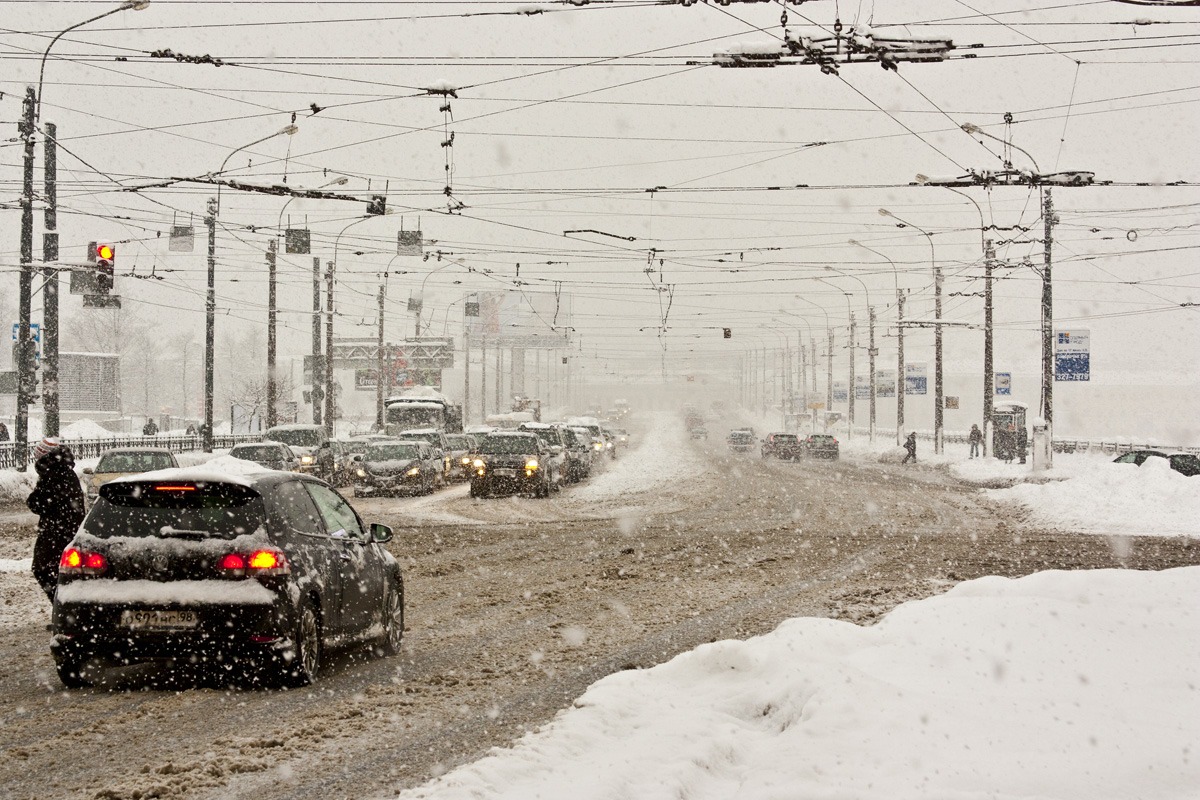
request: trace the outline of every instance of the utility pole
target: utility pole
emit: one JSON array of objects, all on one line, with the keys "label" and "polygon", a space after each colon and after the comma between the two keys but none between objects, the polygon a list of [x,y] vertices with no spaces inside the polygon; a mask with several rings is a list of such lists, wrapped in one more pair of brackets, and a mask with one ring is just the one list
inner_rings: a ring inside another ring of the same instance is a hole
[{"label": "utility pole", "polygon": [[1050,443],[1046,460],[1046,468],[1052,467],[1053,439],[1053,393],[1054,371],[1053,348],[1052,267],[1052,253],[1053,227],[1055,220],[1051,191],[1047,185],[1044,189],[1044,262],[1042,275],[1042,415],[1046,428],[1046,435]]},{"label": "utility pole", "polygon": [[471,412],[471,387],[470,383],[471,361],[471,352],[470,329],[464,325],[464,399],[463,403],[464,415],[464,425],[469,424]]},{"label": "utility pole", "polygon": [[277,293],[276,289],[277,271],[277,241],[273,237],[269,240],[266,257],[268,269],[268,320],[267,343],[267,392],[266,405],[267,427],[272,429],[277,423],[277,410],[276,403],[278,391],[276,364],[277,334]]},{"label": "utility pole", "polygon": [[995,254],[992,240],[988,239],[985,246],[985,258],[984,311],[985,315],[983,369],[984,374],[983,409],[983,439],[982,454],[986,459],[992,435],[994,394],[995,390],[994,382],[993,323],[993,289],[992,285]]},{"label": "utility pole", "polygon": [[376,372],[376,429],[380,431],[384,430],[384,352],[385,330],[384,326],[385,302],[385,283],[381,282],[378,293],[378,320],[377,343]]},{"label": "utility pole", "polygon": [[935,454],[942,454],[943,448],[944,398],[943,375],[943,335],[942,314],[943,310],[942,301],[942,271],[935,261],[934,265],[935,279],[935,395],[934,426],[935,430],[934,443]]},{"label": "utility pole", "polygon": [[485,334],[480,341],[481,358],[480,401],[480,416],[481,424],[486,423],[487,389],[487,340]]},{"label": "utility pole", "polygon": [[321,357],[322,352],[321,335],[320,259],[314,256],[313,261],[312,287],[313,291],[312,344],[312,377],[310,398],[313,406],[313,424],[322,425],[323,416],[322,407],[324,370]]},{"label": "utility pole", "polygon": [[877,353],[875,342],[875,313],[872,305],[868,308],[869,316],[869,345],[868,349],[870,378],[869,379],[870,392],[869,405],[869,441],[872,445],[875,441],[876,421],[876,379],[875,360]]},{"label": "utility pole", "polygon": [[56,124],[44,123],[44,180],[46,207],[44,213],[43,260],[45,265],[43,271],[46,281],[44,291],[43,333],[44,341],[42,368],[44,421],[44,436],[58,436],[60,426],[60,411],[58,377],[59,357],[59,270],[52,264],[59,259],[59,236],[57,232],[56,171]]},{"label": "utility pole", "polygon": [[325,364],[324,428],[327,436],[332,439],[334,433],[334,423],[336,404],[334,394],[333,362],[334,358],[333,348],[334,306],[334,262],[330,260],[327,264],[326,279],[326,295]]},{"label": "utility pole", "polygon": [[215,241],[217,202],[216,197],[210,197],[207,204],[206,225],[208,229],[206,314],[205,343],[205,387],[204,410],[204,432],[202,438],[202,450],[211,453],[213,449],[213,428],[215,332]]},{"label": "utility pole", "polygon": [[827,414],[832,410],[833,400],[833,356],[834,336],[832,328],[827,328],[827,342],[828,346],[827,353],[827,395],[826,410]]},{"label": "utility pole", "polygon": [[503,349],[497,342],[495,370],[496,375],[495,382],[495,406],[497,413],[501,413],[501,405],[503,389]]},{"label": "utility pole", "polygon": [[853,439],[855,400],[857,385],[855,373],[855,348],[856,324],[854,314],[850,311],[849,318],[849,337],[848,341],[849,363],[848,398],[848,419],[847,440]]},{"label": "utility pole", "polygon": [[22,212],[20,234],[19,315],[17,344],[15,351],[18,388],[15,424],[15,453],[19,470],[25,471],[28,454],[28,410],[32,392],[31,358],[27,352],[30,344],[33,268],[33,183],[34,161],[34,119],[35,99],[34,90],[31,85],[27,90],[23,107],[23,118],[18,127],[23,143],[23,175]]},{"label": "utility pole", "polygon": [[905,295],[903,290],[897,288],[898,330],[898,358],[896,396],[897,417],[896,430],[896,441],[898,446],[902,444],[905,437],[903,431],[905,420],[905,411],[906,373],[904,342],[904,311]]}]

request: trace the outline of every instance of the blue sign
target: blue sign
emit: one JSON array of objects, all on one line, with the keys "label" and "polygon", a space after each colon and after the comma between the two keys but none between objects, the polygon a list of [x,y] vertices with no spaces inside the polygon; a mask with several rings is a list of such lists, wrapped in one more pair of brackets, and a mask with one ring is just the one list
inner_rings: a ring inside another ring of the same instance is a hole
[{"label": "blue sign", "polygon": [[1090,333],[1087,329],[1056,330],[1054,341],[1055,369],[1054,381],[1081,381],[1085,382],[1090,380]]},{"label": "blue sign", "polygon": [[834,402],[848,402],[848,392],[846,382],[834,381],[832,388],[832,397]]},{"label": "blue sign", "polygon": [[994,374],[994,394],[998,396],[1010,396],[1012,393],[1012,374],[1007,372],[1002,373],[998,372]]},{"label": "blue sign", "polygon": [[916,363],[907,363],[905,366],[905,395],[923,395],[927,394],[928,377],[927,376],[927,364],[922,362]]},{"label": "blue sign", "polygon": [[[40,344],[41,340],[40,335],[40,323],[30,323],[29,327],[31,335],[33,341]],[[18,340],[20,325],[19,323],[14,323],[12,327],[12,341],[16,342]]]}]

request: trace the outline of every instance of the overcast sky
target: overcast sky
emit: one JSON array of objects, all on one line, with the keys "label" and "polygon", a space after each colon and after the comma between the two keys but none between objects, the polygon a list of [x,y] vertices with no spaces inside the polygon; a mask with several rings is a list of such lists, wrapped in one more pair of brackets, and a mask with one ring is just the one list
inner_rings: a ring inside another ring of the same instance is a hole
[{"label": "overcast sky", "polygon": [[[1059,325],[1092,331],[1093,387],[1198,387],[1200,341],[1197,322],[1200,280],[1193,258],[1200,201],[1199,181],[1196,151],[1200,10],[1099,2],[813,2],[717,5],[340,2],[155,2],[144,10],[120,12],[66,35],[46,62],[41,120],[58,124],[63,258],[81,258],[88,239],[119,240],[119,271],[155,272],[163,281],[119,279],[127,303],[172,328],[193,326],[202,342],[206,186],[184,183],[134,194],[116,189],[216,171],[230,153],[295,121],[300,131],[252,146],[230,157],[227,175],[255,183],[315,187],[347,175],[338,190],[363,202],[291,201],[281,222],[313,230],[314,254],[331,261],[338,235],[338,336],[373,336],[379,276],[389,268],[388,339],[399,340],[414,326],[404,304],[424,280],[435,334],[461,331],[461,297],[472,291],[561,292],[571,298],[575,348],[598,374],[735,373],[746,350],[812,336],[822,350],[827,325],[844,345],[849,309],[864,323],[869,299],[879,319],[880,368],[894,366],[895,287],[910,291],[909,316],[932,316],[932,273],[926,236],[877,213],[881,207],[930,233],[946,277],[946,318],[979,324],[982,291],[980,215],[968,199],[944,189],[910,185],[918,174],[949,176],[1002,167],[1002,144],[959,129],[967,121],[1014,143],[1014,167],[1090,171],[1113,185],[1055,190],[1055,315]],[[21,152],[15,133],[25,84],[37,81],[41,54],[54,34],[116,3],[0,2],[0,125],[0,252],[6,304],[15,307]],[[1041,213],[1036,189],[970,188],[1005,266],[996,293],[997,367],[1028,377],[1018,393],[1036,403],[1040,281],[1024,261],[1041,262]],[[876,36],[951,39],[956,47],[945,63],[901,64],[897,73],[871,63],[843,64],[833,76],[811,65],[729,70],[710,65],[716,52],[783,40],[782,12],[791,36],[830,36],[839,17],[845,30],[871,22]],[[265,246],[280,224],[284,198],[223,191],[218,245],[220,327],[265,326]],[[296,357],[309,348],[311,256],[281,256],[282,353]],[[978,384],[982,333],[947,331],[948,372]],[[393,255],[400,226],[423,229],[429,260]],[[167,251],[170,225],[193,224],[199,236],[192,254]],[[386,191],[390,214],[353,225],[370,194]],[[931,361],[931,332],[911,335],[908,361]],[[149,56],[166,48],[182,56],[220,58],[224,66]],[[1195,423],[1179,423],[1180,437],[1200,437]],[[455,86],[457,98],[425,91]]]}]

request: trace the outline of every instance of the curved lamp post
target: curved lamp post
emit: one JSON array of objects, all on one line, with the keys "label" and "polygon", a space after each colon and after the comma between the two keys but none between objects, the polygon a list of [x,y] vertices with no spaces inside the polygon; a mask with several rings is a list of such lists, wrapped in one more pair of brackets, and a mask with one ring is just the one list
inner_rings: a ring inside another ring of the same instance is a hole
[{"label": "curved lamp post", "polygon": [[904,355],[904,296],[899,287],[898,278],[898,270],[894,261],[884,254],[851,238],[848,243],[865,249],[881,257],[891,265],[893,272],[897,302],[898,322],[897,334],[898,344],[898,355],[896,385],[897,420],[896,425],[896,445],[901,445],[904,438],[903,430],[904,426],[905,368]]}]

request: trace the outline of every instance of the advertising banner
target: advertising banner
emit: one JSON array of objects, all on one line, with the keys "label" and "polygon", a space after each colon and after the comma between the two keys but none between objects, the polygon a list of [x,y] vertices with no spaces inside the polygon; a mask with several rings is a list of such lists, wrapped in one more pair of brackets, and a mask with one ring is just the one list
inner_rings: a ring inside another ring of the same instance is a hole
[{"label": "advertising banner", "polygon": [[871,396],[871,380],[869,375],[855,375],[855,396],[856,400],[869,400]]},{"label": "advertising banner", "polygon": [[1055,381],[1090,381],[1090,331],[1081,329],[1055,331],[1054,340],[1055,370]]},{"label": "advertising banner", "polygon": [[832,386],[832,396],[834,402],[848,402],[848,393],[846,381],[835,381]]},{"label": "advertising banner", "polygon": [[876,397],[896,397],[896,389],[897,375],[896,370],[877,370],[876,375]]},{"label": "advertising banner", "polygon": [[917,362],[915,363],[908,363],[904,366],[906,371],[905,378],[905,395],[927,395],[928,375],[927,363],[923,362]]}]

